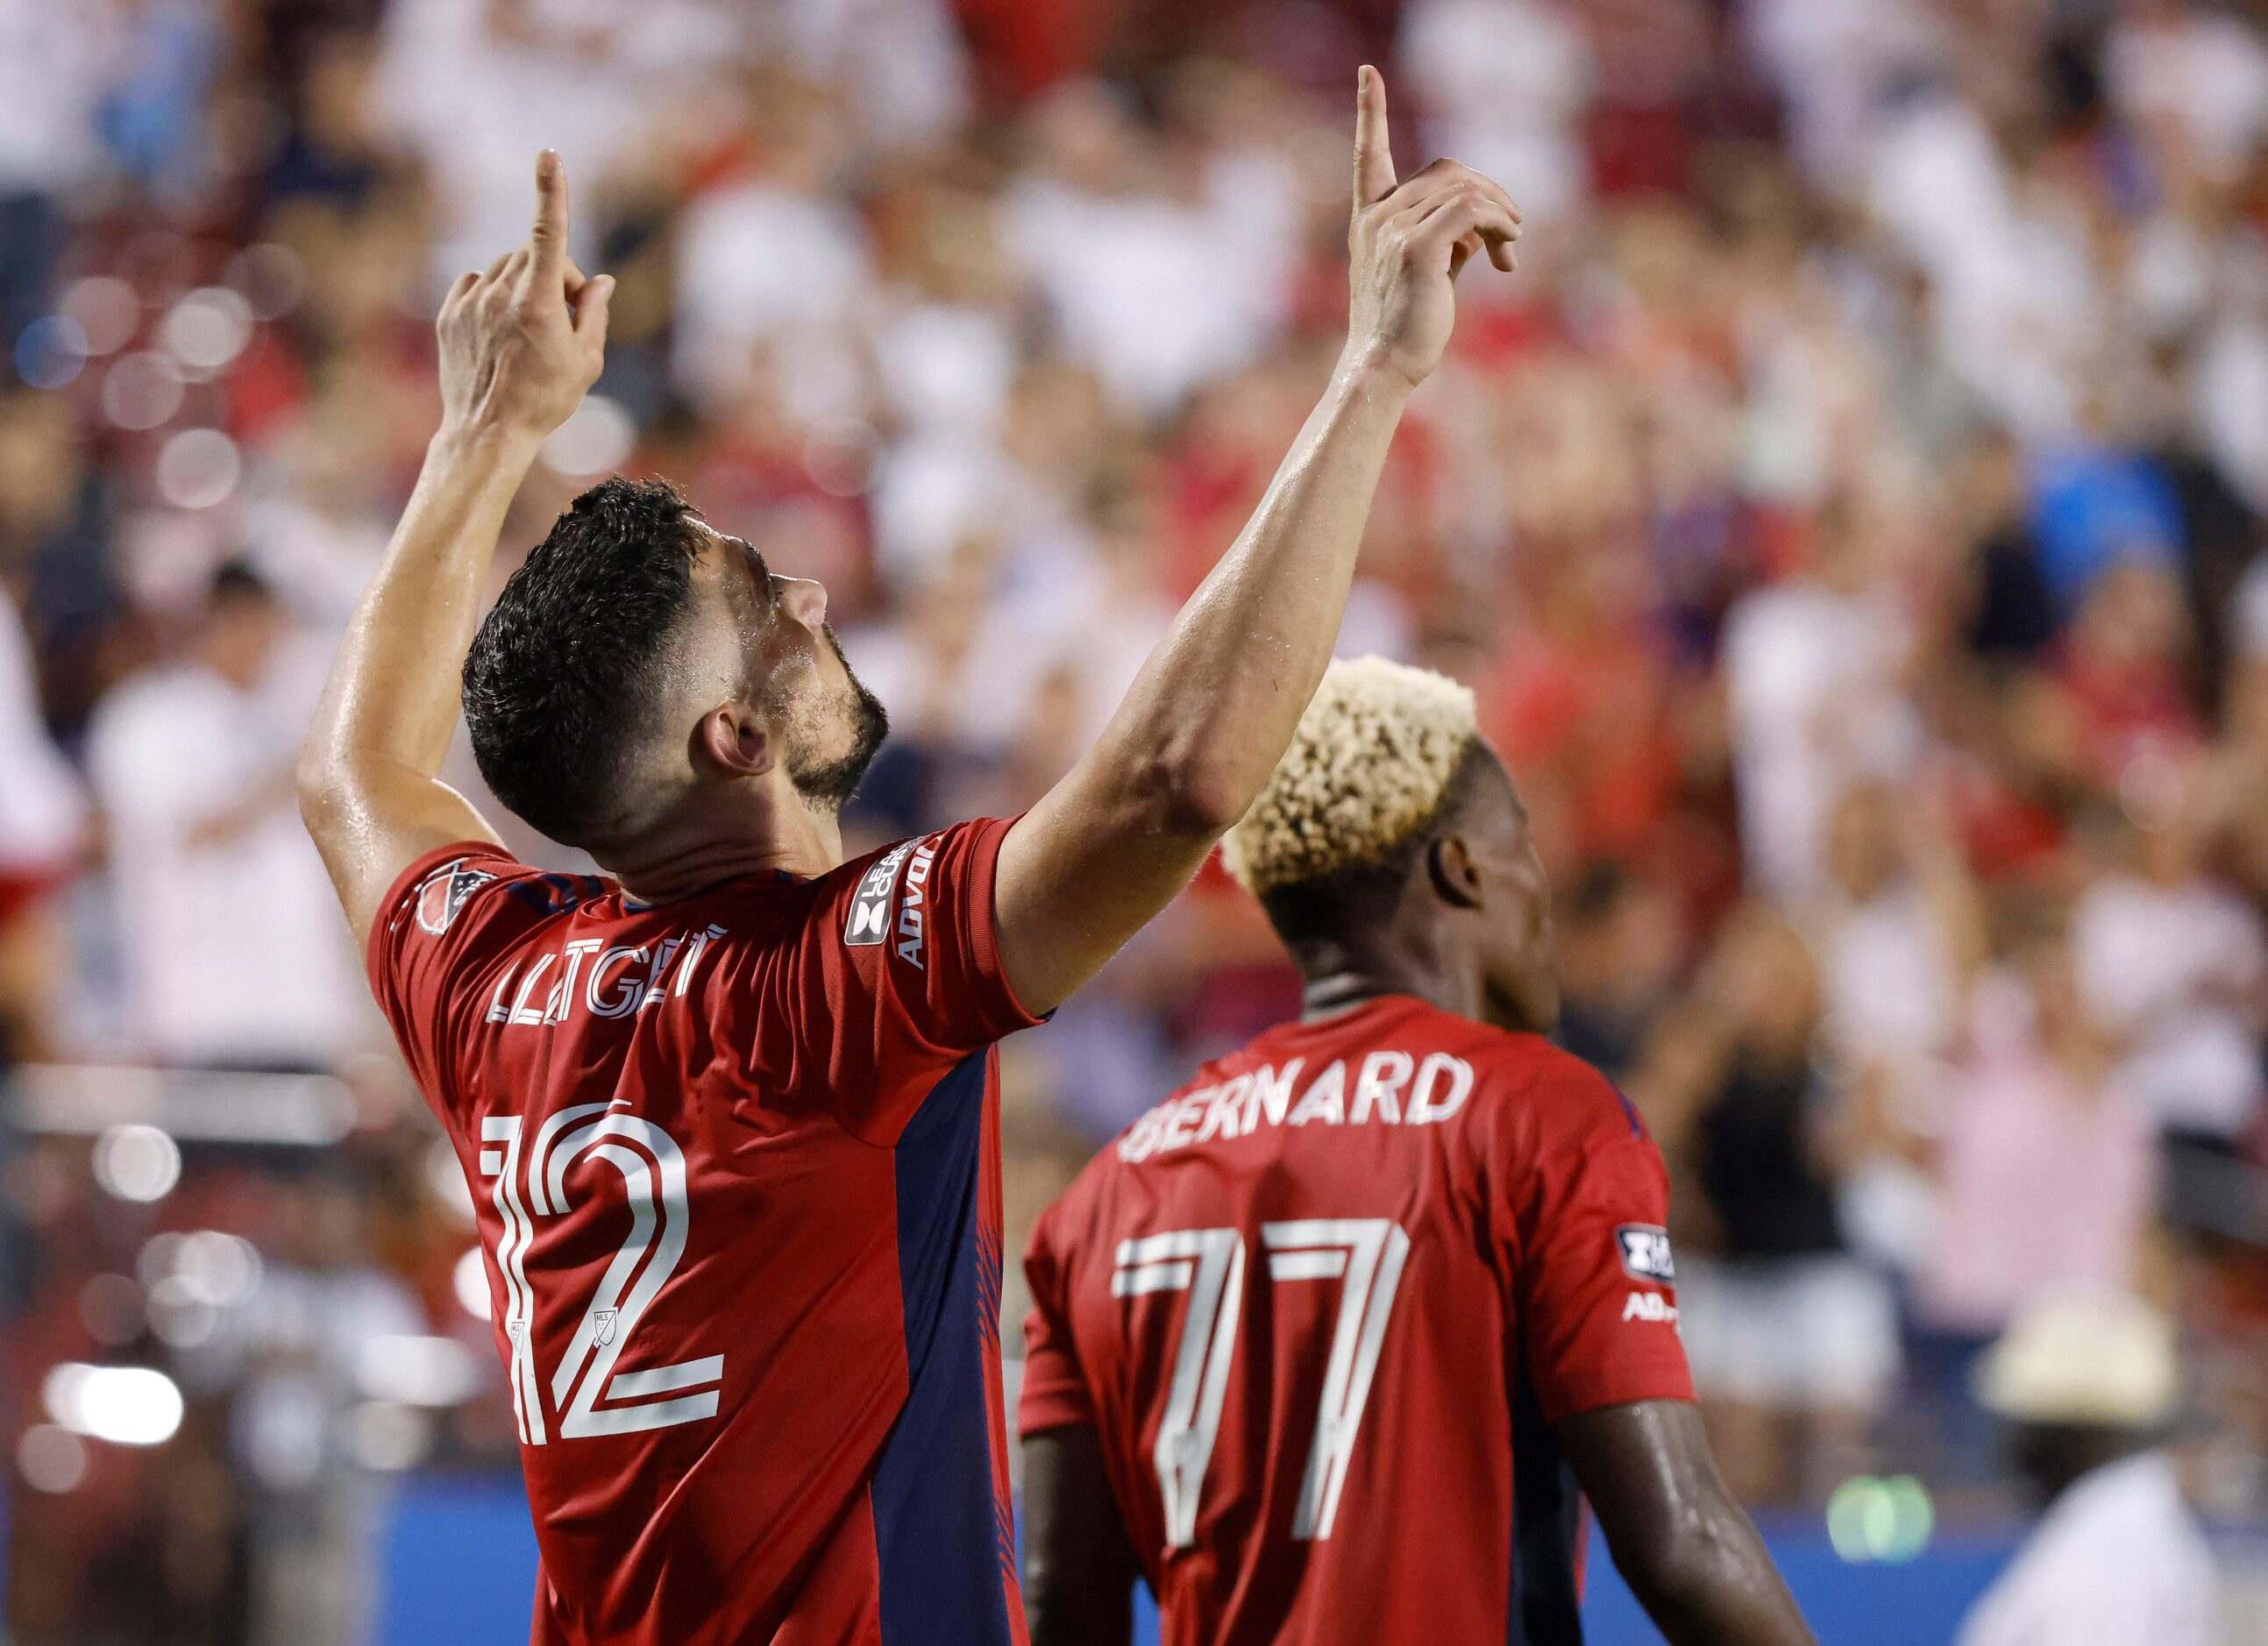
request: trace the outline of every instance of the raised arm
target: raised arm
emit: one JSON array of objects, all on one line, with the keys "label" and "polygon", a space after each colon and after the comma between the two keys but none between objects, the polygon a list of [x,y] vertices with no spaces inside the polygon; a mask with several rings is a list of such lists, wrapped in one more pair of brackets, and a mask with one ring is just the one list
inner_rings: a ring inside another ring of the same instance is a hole
[{"label": "raised arm", "polygon": [[1484,245],[1498,268],[1510,270],[1520,216],[1499,187],[1458,164],[1439,160],[1398,185],[1389,151],[1383,82],[1367,67],[1361,70],[1355,146],[1349,337],[1330,382],[1245,530],[1180,614],[1093,750],[1012,829],[1000,851],[996,901],[1003,966],[1024,1004],[1041,1012],[1057,1005],[1185,885],[1217,839],[1242,814],[1283,753],[1332,653],[1373,491],[1410,392],[1438,363],[1454,323],[1454,275]]},{"label": "raised arm", "polygon": [[1697,1407],[1685,1401],[1646,1400],[1610,1407],[1562,1420],[1554,1431],[1599,1519],[1617,1569],[1671,1646],[1815,1646],[1814,1639],[1747,1515],[1728,1495],[1714,1466]]},{"label": "raised arm", "polygon": [[612,280],[585,281],[566,256],[566,183],[557,156],[547,150],[537,164],[538,208],[529,242],[481,273],[456,280],[437,320],[444,413],[409,506],[341,646],[302,753],[298,778],[301,813],[324,859],[357,940],[364,940],[390,882],[424,851],[456,841],[497,838],[475,809],[438,777],[460,712],[460,672],[475,627],[482,589],[506,511],[544,437],[571,413],[600,371]]}]

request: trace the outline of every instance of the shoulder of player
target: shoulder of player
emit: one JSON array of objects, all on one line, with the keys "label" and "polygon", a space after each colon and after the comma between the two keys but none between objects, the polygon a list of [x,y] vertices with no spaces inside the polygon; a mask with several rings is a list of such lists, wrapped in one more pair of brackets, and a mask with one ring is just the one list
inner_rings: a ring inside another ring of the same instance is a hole
[{"label": "shoulder of player", "polygon": [[468,908],[476,919],[513,907],[541,916],[571,906],[568,883],[580,881],[586,893],[595,878],[554,874],[523,863],[492,846],[465,841],[429,854],[402,871],[392,904],[398,918],[407,915],[418,931],[437,938],[466,926]]},{"label": "shoulder of player", "polygon": [[1643,1122],[1629,1099],[1595,1067],[1538,1034],[1511,1032],[1480,1024],[1469,1024],[1469,1038],[1461,1037],[1461,1044],[1444,1047],[1471,1062],[1476,1075],[1474,1103],[1484,1111],[1492,1107],[1533,1128],[1539,1146],[1582,1140],[1646,1135]]},{"label": "shoulder of player", "polygon": [[[635,934],[675,930],[703,934],[719,953],[748,946],[771,948],[805,924],[847,945],[883,942],[901,917],[898,892],[908,879],[919,883],[947,830],[893,841],[809,879],[775,871],[738,876],[688,898],[662,905],[641,904],[608,877],[544,870],[470,843],[433,854],[410,871],[395,904],[435,937],[459,922],[468,905],[499,941],[534,937],[555,915],[579,915],[572,937],[584,933],[585,921],[596,920],[589,940],[600,942],[603,930],[615,926]],[[861,925],[861,910],[873,915]]]},{"label": "shoulder of player", "polygon": [[891,947],[903,959],[920,965],[926,943],[929,904],[937,889],[936,865],[941,854],[954,864],[965,864],[970,840],[982,841],[988,828],[1002,834],[996,819],[976,819],[908,836],[849,860],[812,883],[817,896],[806,918],[821,928],[832,927],[832,936],[848,949]]},{"label": "shoulder of player", "polygon": [[1035,1225],[1035,1237],[1043,1240],[1052,1238],[1060,1245],[1077,1245],[1076,1232],[1094,1221],[1100,1215],[1115,1179],[1125,1170],[1114,1139],[1097,1149],[1045,1209]]}]

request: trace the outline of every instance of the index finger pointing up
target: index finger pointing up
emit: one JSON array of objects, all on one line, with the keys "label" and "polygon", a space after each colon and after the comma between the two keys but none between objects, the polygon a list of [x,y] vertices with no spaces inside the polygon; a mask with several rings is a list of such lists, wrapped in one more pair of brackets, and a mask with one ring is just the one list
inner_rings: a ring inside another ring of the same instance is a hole
[{"label": "index finger pointing up", "polygon": [[1385,92],[1381,75],[1373,67],[1365,64],[1359,71],[1358,113],[1353,158],[1354,209],[1358,211],[1386,196],[1396,187],[1396,174],[1390,152]]},{"label": "index finger pointing up", "polygon": [[562,161],[556,151],[548,148],[541,152],[537,164],[537,206],[529,243],[532,251],[534,270],[538,276],[556,280],[563,266],[568,220],[567,187]]}]

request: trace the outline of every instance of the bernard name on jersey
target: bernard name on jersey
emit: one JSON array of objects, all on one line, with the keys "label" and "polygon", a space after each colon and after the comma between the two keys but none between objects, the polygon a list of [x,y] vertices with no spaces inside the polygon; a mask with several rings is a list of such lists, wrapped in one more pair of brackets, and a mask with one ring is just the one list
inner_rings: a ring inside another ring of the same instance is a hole
[{"label": "bernard name on jersey", "polygon": [[1411,1125],[1446,1122],[1464,1109],[1476,1078],[1469,1062],[1437,1050],[1418,1060],[1404,1050],[1384,1049],[1369,1053],[1351,1070],[1348,1059],[1336,1059],[1307,1078],[1304,1058],[1292,1058],[1280,1068],[1270,1064],[1160,1104],[1135,1123],[1116,1146],[1121,1158],[1130,1163],[1180,1149],[1250,1135],[1263,1122],[1270,1126]]}]

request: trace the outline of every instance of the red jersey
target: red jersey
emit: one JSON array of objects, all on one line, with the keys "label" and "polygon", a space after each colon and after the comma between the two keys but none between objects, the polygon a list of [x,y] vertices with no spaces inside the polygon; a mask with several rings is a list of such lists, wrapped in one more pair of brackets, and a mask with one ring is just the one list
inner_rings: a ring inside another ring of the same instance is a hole
[{"label": "red jersey", "polygon": [[421,858],[394,885],[370,937],[371,982],[474,1190],[541,1560],[532,1631],[536,1642],[778,1643],[1021,1642],[1026,1639],[1013,1564],[997,1338],[1001,1248],[995,1040],[1031,1022],[1003,978],[994,938],[993,866],[1008,824],[986,820],[904,842],[814,879],[754,875],[662,907],[639,905],[607,879],[536,871],[487,845],[456,845]]},{"label": "red jersey", "polygon": [[1092,1163],[1035,1228],[1026,1265],[1034,1297],[1020,1421],[1025,1434],[1079,1423],[1098,1429],[1121,1509],[1162,1614],[1166,1646],[1373,1646],[1376,1642],[1580,1641],[1581,1503],[1548,1425],[1603,1405],[1692,1394],[1675,1324],[1663,1164],[1634,1111],[1598,1072],[1535,1036],[1502,1032],[1407,996],[1387,996],[1325,1020],[1273,1028],[1143,1117]]}]

